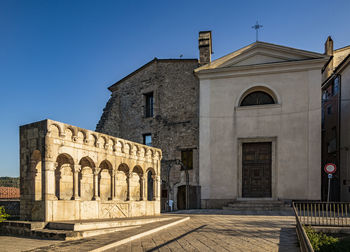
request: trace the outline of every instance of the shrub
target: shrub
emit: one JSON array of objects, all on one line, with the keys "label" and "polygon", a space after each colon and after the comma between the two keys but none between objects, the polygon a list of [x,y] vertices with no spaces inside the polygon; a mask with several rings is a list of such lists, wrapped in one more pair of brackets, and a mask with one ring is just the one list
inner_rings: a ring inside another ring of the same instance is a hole
[{"label": "shrub", "polygon": [[304,227],[307,235],[313,248],[315,252],[339,251],[350,251],[348,250],[343,250],[343,241],[342,241],[338,238],[333,237],[325,234],[321,232],[317,232],[313,229],[310,227]]},{"label": "shrub", "polygon": [[0,206],[0,222],[1,222],[7,219],[9,216],[5,211],[5,210],[4,206]]}]

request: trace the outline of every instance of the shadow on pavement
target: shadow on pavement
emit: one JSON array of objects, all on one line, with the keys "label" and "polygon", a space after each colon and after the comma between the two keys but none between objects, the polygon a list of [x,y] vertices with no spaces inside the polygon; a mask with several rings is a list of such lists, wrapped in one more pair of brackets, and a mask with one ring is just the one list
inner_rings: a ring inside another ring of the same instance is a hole
[{"label": "shadow on pavement", "polygon": [[168,241],[160,245],[149,250],[146,251],[149,252],[157,251],[161,248],[183,237],[184,237],[189,234],[197,231],[200,229],[204,228],[204,227],[208,225],[203,225],[201,226],[200,226],[179,236],[176,237],[171,240]]},{"label": "shadow on pavement", "polygon": [[300,251],[299,248],[299,243],[297,239],[296,231],[295,227],[293,228],[281,228],[280,235],[279,250],[277,251],[282,252]]}]

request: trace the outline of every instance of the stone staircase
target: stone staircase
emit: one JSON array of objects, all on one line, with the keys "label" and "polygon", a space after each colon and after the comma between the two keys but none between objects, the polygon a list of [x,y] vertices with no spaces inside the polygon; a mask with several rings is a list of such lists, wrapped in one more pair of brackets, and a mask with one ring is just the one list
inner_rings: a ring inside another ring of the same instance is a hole
[{"label": "stone staircase", "polygon": [[277,211],[288,210],[292,210],[292,209],[289,203],[284,203],[283,201],[275,200],[237,200],[223,207],[224,210],[245,211]]},{"label": "stone staircase", "polygon": [[174,219],[178,219],[178,217],[144,217],[142,218],[109,219],[97,220],[74,221],[48,222],[50,223],[41,222],[19,221],[5,221],[0,224],[0,234],[5,235],[9,235],[22,236],[34,238],[58,240],[75,240],[108,233],[118,232],[141,227],[142,225],[146,224]]}]

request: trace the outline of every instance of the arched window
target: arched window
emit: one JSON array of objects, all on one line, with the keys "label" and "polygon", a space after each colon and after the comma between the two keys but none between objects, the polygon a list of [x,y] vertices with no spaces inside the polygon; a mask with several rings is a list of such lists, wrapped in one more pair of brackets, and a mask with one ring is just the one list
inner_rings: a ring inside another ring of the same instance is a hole
[{"label": "arched window", "polygon": [[263,91],[255,91],[250,93],[244,97],[240,104],[240,106],[250,106],[257,105],[270,104],[274,104],[276,103],[272,96],[269,94]]}]

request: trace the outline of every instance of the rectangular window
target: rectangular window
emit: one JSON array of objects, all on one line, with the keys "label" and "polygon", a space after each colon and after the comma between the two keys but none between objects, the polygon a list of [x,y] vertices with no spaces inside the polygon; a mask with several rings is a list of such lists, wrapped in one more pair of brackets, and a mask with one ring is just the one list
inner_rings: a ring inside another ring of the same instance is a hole
[{"label": "rectangular window", "polygon": [[148,146],[152,146],[152,138],[151,134],[144,134],[143,137],[143,144]]},{"label": "rectangular window", "polygon": [[154,103],[153,92],[149,93],[148,93],[144,95],[145,97],[145,117],[153,117],[153,105]]},{"label": "rectangular window", "polygon": [[332,94],[335,95],[338,93],[339,89],[339,84],[340,80],[339,82],[340,77],[339,76],[335,78],[334,81],[333,85],[332,86]]},{"label": "rectangular window", "polygon": [[182,150],[181,153],[181,160],[184,166],[184,167],[180,168],[183,170],[187,169],[188,170],[192,170],[193,168],[193,150],[191,149],[187,149],[189,150]]}]

